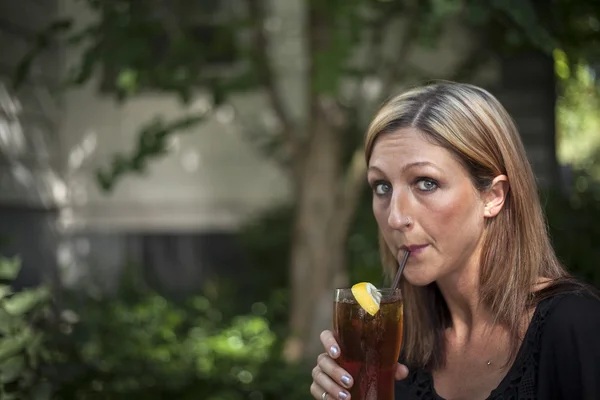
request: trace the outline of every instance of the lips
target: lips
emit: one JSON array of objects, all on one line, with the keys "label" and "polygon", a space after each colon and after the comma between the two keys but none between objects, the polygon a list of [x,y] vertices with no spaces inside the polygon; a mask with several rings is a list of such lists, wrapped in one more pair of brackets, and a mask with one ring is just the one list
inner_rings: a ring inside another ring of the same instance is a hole
[{"label": "lips", "polygon": [[427,247],[429,245],[427,244],[416,244],[412,245],[404,245],[400,248],[406,251],[410,251],[412,253],[418,252],[419,251]]},{"label": "lips", "polygon": [[406,251],[410,251],[410,257],[413,257],[419,255],[430,244],[412,244],[410,245],[405,245],[400,247],[400,249]]}]

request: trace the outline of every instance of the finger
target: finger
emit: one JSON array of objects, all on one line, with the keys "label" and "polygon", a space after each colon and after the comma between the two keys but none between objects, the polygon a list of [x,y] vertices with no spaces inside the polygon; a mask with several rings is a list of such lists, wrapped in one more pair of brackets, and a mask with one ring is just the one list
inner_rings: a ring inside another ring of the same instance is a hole
[{"label": "finger", "polygon": [[350,395],[348,391],[345,390],[338,385],[329,377],[317,366],[313,370],[312,374],[314,380],[311,386],[310,391],[313,396],[317,399],[322,399],[323,393],[326,391],[330,400],[335,399],[345,400],[350,399]]},{"label": "finger", "polygon": [[395,374],[395,379],[397,380],[401,380],[405,379],[408,375],[409,371],[407,367],[404,365],[399,363],[397,366]]},{"label": "finger", "polygon": [[326,352],[333,358],[338,358],[340,354],[340,349],[338,344],[332,332],[328,330],[324,330],[320,335],[320,339],[324,347]]},{"label": "finger", "polygon": [[[317,366],[323,374],[327,376],[329,380],[333,380],[340,388],[342,387],[347,389],[351,388],[353,384],[353,380],[350,374],[341,367],[338,363],[325,353],[322,353],[318,358],[317,362]],[[328,386],[322,386],[326,388]]]},{"label": "finger", "polygon": [[320,400],[322,399],[322,394],[325,390],[319,386],[319,385],[314,382],[313,382],[310,387],[310,392],[311,394],[315,399]]}]

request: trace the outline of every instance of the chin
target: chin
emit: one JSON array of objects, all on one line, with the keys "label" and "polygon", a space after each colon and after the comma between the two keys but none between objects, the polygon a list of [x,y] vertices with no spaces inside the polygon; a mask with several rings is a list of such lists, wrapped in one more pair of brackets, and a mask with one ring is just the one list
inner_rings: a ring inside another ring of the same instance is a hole
[{"label": "chin", "polygon": [[406,273],[409,271],[404,271],[403,277],[407,282],[414,286],[418,286],[419,287],[428,285],[436,281],[436,278],[431,276],[417,273]]}]

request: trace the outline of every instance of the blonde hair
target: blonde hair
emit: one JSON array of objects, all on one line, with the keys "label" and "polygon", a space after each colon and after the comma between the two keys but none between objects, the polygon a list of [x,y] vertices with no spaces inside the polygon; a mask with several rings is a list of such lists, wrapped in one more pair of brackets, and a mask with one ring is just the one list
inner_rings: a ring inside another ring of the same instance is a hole
[{"label": "blonde hair", "polygon": [[[531,296],[533,288],[540,277],[558,281],[569,276],[557,258],[551,244],[537,191],[536,181],[518,132],[508,113],[490,93],[473,85],[448,82],[440,82],[410,90],[388,101],[379,111],[368,128],[365,154],[368,165],[374,144],[380,135],[392,134],[402,128],[416,128],[430,140],[451,152],[467,170],[476,189],[483,191],[489,188],[494,177],[503,174],[507,176],[510,188],[503,208],[497,216],[487,220],[481,257],[480,294],[482,303],[511,334],[510,360],[515,357],[521,341],[523,313],[535,304]],[[405,331],[403,349],[404,362],[410,366],[437,369],[445,364],[445,348],[444,331],[450,324],[450,314],[436,283],[423,287],[414,286],[403,280],[402,287],[405,299]],[[397,261],[379,234],[380,250],[384,267],[392,276],[397,269]]]}]

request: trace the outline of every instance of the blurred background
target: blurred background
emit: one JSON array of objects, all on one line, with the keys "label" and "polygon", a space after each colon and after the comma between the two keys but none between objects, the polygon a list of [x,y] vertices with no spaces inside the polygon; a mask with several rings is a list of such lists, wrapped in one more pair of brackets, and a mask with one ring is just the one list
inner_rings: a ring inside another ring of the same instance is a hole
[{"label": "blurred background", "polygon": [[439,78],[474,83],[491,91],[506,106],[518,125],[538,180],[552,238],[558,253],[571,272],[600,288],[600,248],[594,242],[600,235],[600,95],[597,72],[600,68],[600,3],[584,0],[23,0],[0,0],[0,375],[2,399],[181,399],[232,400],[307,399],[315,357],[320,352],[319,331],[331,326],[332,289],[359,280],[384,283],[377,252],[377,237],[365,176],[362,139],[367,124],[382,101],[408,87]]}]

